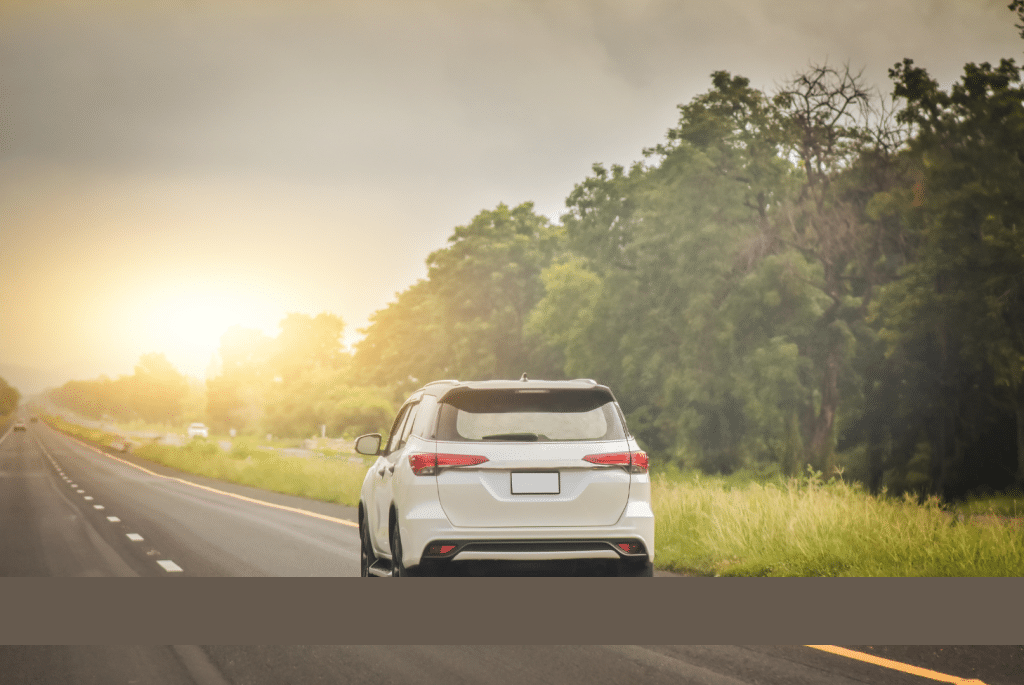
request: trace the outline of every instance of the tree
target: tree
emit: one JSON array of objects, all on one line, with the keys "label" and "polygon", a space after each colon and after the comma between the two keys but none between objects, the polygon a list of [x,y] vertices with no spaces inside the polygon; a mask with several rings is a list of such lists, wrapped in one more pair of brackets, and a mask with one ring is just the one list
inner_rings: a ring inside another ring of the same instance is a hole
[{"label": "tree", "polygon": [[990,417],[976,413],[979,406],[1007,412],[1016,426],[1016,462],[1012,479],[1024,485],[1024,225],[1024,96],[1019,71],[1012,60],[1002,60],[999,66],[967,64],[962,79],[946,92],[909,58],[890,70],[897,96],[906,103],[899,117],[914,128],[909,152],[920,165],[922,185],[918,200],[909,210],[920,232],[916,259],[901,272],[899,280],[887,287],[877,310],[891,352],[930,360],[936,381],[937,403],[923,415],[921,432],[931,450],[930,488],[948,494],[953,470],[970,467],[972,461],[987,458],[980,446],[996,427]]},{"label": "tree", "polygon": [[276,378],[280,378],[286,383],[293,381],[305,372],[312,369],[327,370],[336,370],[344,364],[346,358],[340,339],[345,325],[339,316],[323,312],[314,317],[297,313],[289,313],[279,324],[280,332],[274,343],[274,352],[270,361]]},{"label": "tree", "polygon": [[818,470],[831,472],[834,464],[835,431],[845,388],[852,390],[857,384],[858,345],[870,345],[874,333],[864,323],[874,287],[886,278],[887,266],[879,262],[887,231],[900,228],[870,215],[868,206],[876,194],[889,191],[895,181],[892,172],[893,160],[905,136],[881,100],[861,83],[860,74],[826,65],[814,65],[781,88],[774,96],[778,126],[783,130],[783,154],[797,163],[799,191],[782,204],[776,235],[783,246],[794,251],[815,267],[810,285],[825,305],[799,350],[811,363],[804,366],[807,392],[799,419],[807,460]]},{"label": "tree", "polygon": [[374,315],[362,341],[357,346],[353,364],[361,383],[393,385],[401,393],[420,383],[439,378],[481,379],[518,377],[525,371],[536,377],[547,375],[554,366],[528,341],[525,328],[528,315],[541,296],[540,272],[550,263],[560,246],[560,230],[534,211],[532,203],[524,203],[512,209],[502,203],[493,210],[481,211],[468,225],[456,227],[446,246],[427,256],[428,277],[399,294],[394,302]]},{"label": "tree", "polygon": [[126,404],[141,417],[150,421],[171,423],[180,419],[184,403],[189,391],[187,380],[173,366],[161,352],[142,355],[133,375],[127,383]]},{"label": "tree", "polygon": [[207,379],[207,414],[212,427],[219,430],[234,429],[245,432],[254,432],[261,429],[266,396],[273,379],[270,363],[274,352],[272,339],[255,329],[233,326],[222,335],[219,351],[220,373],[214,377]]},{"label": "tree", "polygon": [[[709,92],[680,107],[679,125],[668,132],[666,142],[645,151],[646,161],[630,168],[594,166],[594,174],[576,187],[567,200],[569,212],[562,217],[571,250],[579,257],[554,266],[545,274],[546,295],[537,308],[534,328],[546,330],[548,341],[562,349],[567,371],[600,378],[616,387],[634,429],[651,449],[672,451],[676,457],[710,470],[729,471],[746,464],[758,447],[752,436],[765,434],[749,421],[756,393],[744,391],[736,377],[760,373],[748,361],[787,363],[788,353],[749,354],[771,343],[774,334],[760,326],[738,329],[733,309],[749,298],[741,294],[764,258],[778,250],[770,217],[787,185],[791,165],[778,154],[779,130],[772,116],[772,103],[746,79],[716,71]],[[766,378],[792,377],[791,373],[761,375]],[[777,290],[773,306],[783,304]]]}]

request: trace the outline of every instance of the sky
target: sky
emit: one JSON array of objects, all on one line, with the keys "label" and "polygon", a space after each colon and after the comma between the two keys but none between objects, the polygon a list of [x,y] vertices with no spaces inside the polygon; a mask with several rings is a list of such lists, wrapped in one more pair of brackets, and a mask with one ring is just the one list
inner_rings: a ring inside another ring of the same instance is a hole
[{"label": "sky", "polygon": [[721,69],[750,78],[753,86],[771,90],[813,63],[848,64],[883,93],[891,92],[886,70],[908,56],[945,86],[960,77],[964,63],[1024,57],[1008,0],[771,0],[350,0],[152,0],[0,0],[0,374],[26,394],[73,379],[130,374],[142,353],[161,352],[183,373],[203,379],[225,329],[236,323],[274,335],[286,312],[338,314],[346,323],[345,344],[357,342],[371,315],[426,273],[425,258],[481,210],[527,202],[556,222],[574,185],[584,180],[595,163],[629,165],[677,122],[677,106],[710,89],[710,73]]}]

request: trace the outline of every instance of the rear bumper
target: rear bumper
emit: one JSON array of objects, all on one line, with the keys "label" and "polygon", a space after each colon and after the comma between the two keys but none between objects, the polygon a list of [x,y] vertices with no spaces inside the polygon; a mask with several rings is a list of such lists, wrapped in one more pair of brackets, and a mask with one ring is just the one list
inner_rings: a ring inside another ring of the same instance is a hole
[{"label": "rear bumper", "polygon": [[[412,566],[427,558],[457,561],[529,561],[644,558],[654,561],[654,518],[649,503],[642,501],[630,501],[619,520],[613,526],[585,527],[553,527],[473,528],[452,526],[439,507],[424,507],[399,518],[405,564]],[[644,551],[640,554],[625,554],[616,547],[617,543],[629,541],[641,543]],[[455,544],[455,549],[445,554],[425,556],[428,546],[437,543]]]}]

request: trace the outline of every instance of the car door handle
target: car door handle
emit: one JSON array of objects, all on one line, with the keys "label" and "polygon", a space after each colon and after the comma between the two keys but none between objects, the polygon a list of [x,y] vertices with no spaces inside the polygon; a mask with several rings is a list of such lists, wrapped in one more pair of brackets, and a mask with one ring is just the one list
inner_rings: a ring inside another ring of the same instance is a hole
[{"label": "car door handle", "polygon": [[377,470],[377,474],[382,477],[383,477],[384,474],[387,467],[383,465]]},{"label": "car door handle", "polygon": [[393,474],[395,468],[395,464],[390,464],[386,469],[389,473]]}]

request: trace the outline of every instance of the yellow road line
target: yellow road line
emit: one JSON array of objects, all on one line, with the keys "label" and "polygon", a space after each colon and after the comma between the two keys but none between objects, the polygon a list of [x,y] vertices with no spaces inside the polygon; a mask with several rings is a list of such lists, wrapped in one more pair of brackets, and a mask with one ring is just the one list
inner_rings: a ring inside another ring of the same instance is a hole
[{"label": "yellow road line", "polygon": [[961,678],[956,676],[949,675],[872,655],[831,645],[805,645],[806,647],[865,662],[913,675],[956,685],[985,685],[982,680]]},{"label": "yellow road line", "polygon": [[[268,507],[300,514],[319,519],[352,527],[358,527],[358,523],[305,510],[268,502],[247,497],[191,482],[180,478],[159,474],[143,467],[105,452],[85,443],[70,435],[61,434],[84,447],[94,451],[101,455],[142,471],[153,476],[179,482],[187,485],[244,501]],[[45,448],[39,443],[45,453]]]}]

